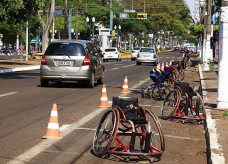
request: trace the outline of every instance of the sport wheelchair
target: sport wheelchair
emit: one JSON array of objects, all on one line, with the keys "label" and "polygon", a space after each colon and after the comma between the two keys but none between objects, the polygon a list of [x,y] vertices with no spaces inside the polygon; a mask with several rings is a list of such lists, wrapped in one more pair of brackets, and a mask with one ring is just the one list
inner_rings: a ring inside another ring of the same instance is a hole
[{"label": "sport wheelchair", "polygon": [[99,124],[94,136],[93,145],[93,151],[96,156],[101,157],[105,156],[109,157],[110,154],[114,154],[125,157],[126,161],[129,162],[131,156],[145,157],[151,162],[153,162],[155,157],[159,160],[163,153],[165,149],[165,143],[163,134],[160,123],[156,115],[150,110],[144,109],[138,105],[138,98],[122,97],[113,97],[113,104],[112,108],[107,111],[103,116]]},{"label": "sport wheelchair", "polygon": [[170,92],[164,100],[162,105],[161,112],[161,117],[164,119],[169,119],[178,118],[183,119],[184,124],[185,120],[192,121],[197,121],[200,123],[205,120],[206,114],[205,115],[205,110],[203,100],[199,93],[194,91],[193,91],[192,87],[189,87],[189,83],[183,82],[176,82],[174,86],[174,90]]},{"label": "sport wheelchair", "polygon": [[[148,98],[163,99],[170,91],[169,86],[168,88],[169,81],[172,81],[172,68],[168,67],[167,66],[164,72],[160,70],[160,72],[156,70],[150,72],[150,77],[151,79],[154,83],[150,85],[147,87],[142,87],[141,93],[141,97],[144,98]],[[164,84],[165,83],[167,84]]]}]

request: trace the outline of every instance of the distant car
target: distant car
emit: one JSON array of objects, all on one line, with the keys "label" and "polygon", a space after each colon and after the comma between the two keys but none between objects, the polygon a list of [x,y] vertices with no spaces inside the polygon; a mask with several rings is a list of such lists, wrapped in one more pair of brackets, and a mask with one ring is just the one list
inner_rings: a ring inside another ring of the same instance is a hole
[{"label": "distant car", "polygon": [[180,53],[184,53],[187,48],[188,47],[181,47]]},{"label": "distant car", "polygon": [[67,40],[61,41],[55,41],[50,44],[47,49],[45,53],[42,57],[40,71],[40,82],[42,87],[48,86],[49,81],[59,82],[60,81],[69,81],[86,82],[89,87],[93,88],[96,79],[98,83],[103,84],[104,82],[104,69],[103,63],[101,57],[102,55],[98,52],[96,47],[92,42],[84,40],[80,40],[76,41]]},{"label": "distant car", "polygon": [[132,62],[133,61],[137,58],[138,51],[139,52],[141,47],[134,47],[132,51],[131,58]]},{"label": "distant car", "polygon": [[157,64],[159,60],[159,58],[156,52],[155,48],[146,47],[142,47],[138,53],[137,56],[136,63],[137,65],[141,65],[141,63],[153,63],[154,65],[158,65]]},{"label": "distant car", "polygon": [[174,47],[174,51],[176,51],[180,50],[179,47]]},{"label": "distant car", "polygon": [[104,62],[110,60],[115,60],[120,61],[122,57],[122,56],[119,49],[115,47],[109,47],[111,48],[106,48],[103,52],[103,57],[104,55],[103,60]]}]

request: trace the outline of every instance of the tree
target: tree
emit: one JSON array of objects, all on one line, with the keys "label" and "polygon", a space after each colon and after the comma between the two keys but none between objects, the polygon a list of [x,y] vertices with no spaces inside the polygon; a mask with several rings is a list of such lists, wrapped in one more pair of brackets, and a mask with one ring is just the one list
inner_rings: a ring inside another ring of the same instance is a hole
[{"label": "tree", "polygon": [[[42,52],[46,52],[45,51],[47,47],[49,42],[49,38],[48,36],[50,27],[53,20],[55,8],[55,0],[49,0],[48,5],[44,5],[43,8],[43,13],[45,17],[45,19],[43,18],[42,20],[41,14],[38,10],[37,13],[37,17],[39,20],[43,30],[42,33]],[[46,23],[45,21],[46,19]]]}]

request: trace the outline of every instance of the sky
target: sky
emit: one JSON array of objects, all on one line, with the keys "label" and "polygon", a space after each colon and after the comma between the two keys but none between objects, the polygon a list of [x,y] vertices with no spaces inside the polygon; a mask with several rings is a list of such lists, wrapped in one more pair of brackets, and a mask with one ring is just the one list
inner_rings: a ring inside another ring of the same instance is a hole
[{"label": "sky", "polygon": [[[198,6],[199,2],[198,0],[185,0],[185,1],[189,7],[191,12],[191,14],[194,20],[195,18],[195,13],[194,15],[195,9],[195,4],[197,4]],[[196,10],[196,12],[197,12],[197,11]]]}]

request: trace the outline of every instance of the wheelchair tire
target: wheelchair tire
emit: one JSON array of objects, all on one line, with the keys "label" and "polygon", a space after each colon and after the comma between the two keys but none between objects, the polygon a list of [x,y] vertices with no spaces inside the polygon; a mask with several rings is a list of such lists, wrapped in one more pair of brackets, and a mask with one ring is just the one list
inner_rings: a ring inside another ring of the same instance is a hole
[{"label": "wheelchair tire", "polygon": [[94,136],[93,145],[93,151],[96,156],[100,157],[105,155],[108,151],[112,145],[116,137],[117,132],[119,123],[119,113],[118,111],[114,109],[110,109],[105,113],[100,121],[97,129]]},{"label": "wheelchair tire", "polygon": [[145,109],[146,119],[147,120],[150,122],[151,128],[151,132],[152,132],[150,140],[150,145],[156,149],[152,149],[154,150],[158,150],[164,152],[165,148],[165,143],[164,136],[162,130],[161,125],[157,117],[151,110],[147,109]]},{"label": "wheelchair tire", "polygon": [[168,86],[163,85],[153,88],[152,93],[152,98],[159,99],[164,99],[169,92],[170,92],[170,88]]},{"label": "wheelchair tire", "polygon": [[178,90],[174,90],[170,92],[166,97],[163,102],[161,110],[161,118],[165,119],[169,119],[173,116],[177,109],[180,103],[180,97],[181,95],[179,91]]},{"label": "wheelchair tire", "polygon": [[180,69],[179,74],[179,81],[182,81],[184,79],[185,75],[183,69]]}]

